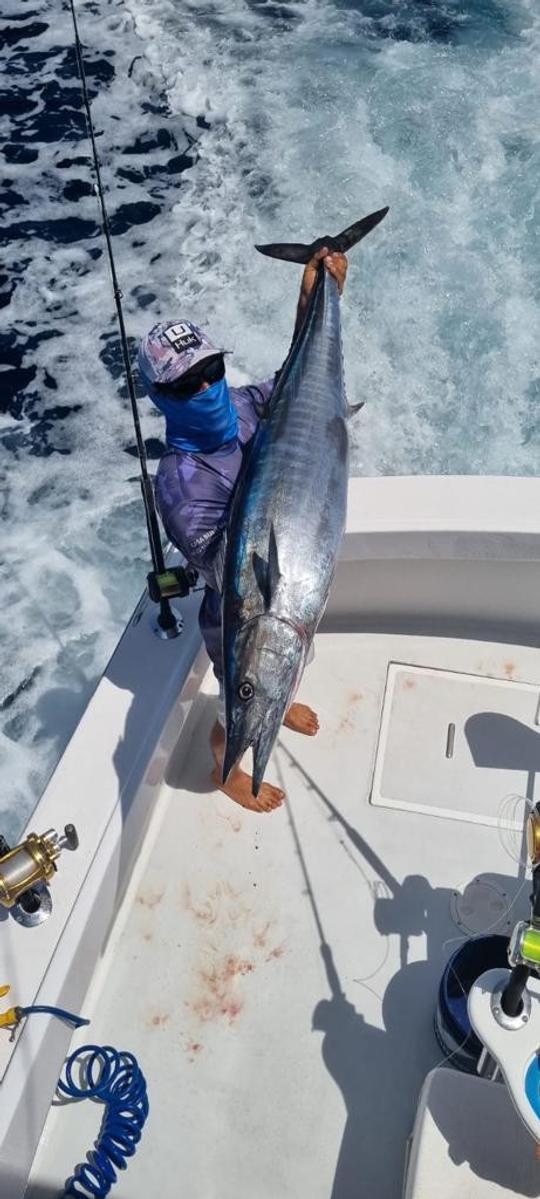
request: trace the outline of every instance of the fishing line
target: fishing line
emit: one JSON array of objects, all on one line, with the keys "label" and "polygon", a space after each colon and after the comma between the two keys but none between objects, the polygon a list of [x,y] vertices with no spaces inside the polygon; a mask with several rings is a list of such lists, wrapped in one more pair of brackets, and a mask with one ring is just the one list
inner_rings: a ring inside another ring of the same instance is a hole
[{"label": "fishing line", "polygon": [[[306,890],[321,942],[321,951],[327,944],[325,938],[320,916],[313,892],[312,886],[292,809],[290,802],[287,799],[285,805],[292,836],[306,886]],[[465,1047],[469,1038],[466,1034],[462,1042],[451,1051],[445,1053],[435,1064],[433,1068],[437,1068],[453,1061]],[[382,997],[361,978],[352,980],[369,992],[382,1004]],[[390,939],[387,935],[386,940],[386,950],[384,958],[378,969],[366,977],[370,980],[385,964],[389,955]],[[453,966],[451,971],[464,998],[468,997],[462,982]],[[334,994],[334,986],[338,988],[337,993],[342,997],[344,993],[341,988],[335,967],[332,968],[336,978],[333,986],[329,977],[331,989]],[[285,782],[277,754],[276,763],[281,786],[285,791]],[[280,748],[286,748],[281,742]],[[435,1037],[440,1049],[442,1047]],[[469,938],[460,938],[465,941]],[[287,751],[289,757],[293,756]]]},{"label": "fishing line", "polygon": [[[289,826],[305,883],[306,891],[314,919],[320,942],[320,950],[324,965],[328,983],[333,998],[341,1001],[345,1000],[345,996],[333,957],[332,950],[326,938],[307,866],[290,801],[286,798],[285,803]],[[283,772],[278,753],[275,757],[277,771],[281,787],[285,794],[286,788]]]},{"label": "fishing line", "polygon": [[[388,888],[389,893],[393,894],[398,884],[392,877],[389,872],[385,871],[384,866],[352,826],[348,823],[339,810],[334,806],[282,740],[278,739],[277,746],[286,753],[291,766],[301,774],[308,789],[313,791],[318,799],[330,814],[327,818],[328,824],[332,825],[332,831],[339,844],[361,875],[368,890],[375,899],[380,881]],[[364,851],[364,857],[377,875],[377,879],[371,880],[338,831],[338,824],[342,828],[359,853]],[[362,842],[362,847],[355,843],[354,836],[357,842]]]},{"label": "fishing line", "polygon": [[[321,944],[327,944],[326,939],[319,912],[315,899],[310,878],[307,867],[290,802],[287,799],[286,806],[288,820],[304,880],[307,894]],[[281,785],[283,786],[283,777],[278,767]]]},{"label": "fishing line", "polygon": [[[117,277],[112,242],[89,98],[81,44],[79,36],[74,0],[69,0],[73,24],[76,59],[82,93],[87,133],[91,144],[96,182],[96,188],[111,275],[126,381],[131,407],[141,474],[140,481],[145,513],[149,545],[154,572],[156,576],[164,575],[166,570],[151,479],[148,474],[146,450],[141,430],[122,305],[122,294]],[[159,596],[160,612],[158,621],[163,631],[176,629],[177,623],[168,598]]]},{"label": "fishing line", "polygon": [[[527,868],[528,862],[527,854],[523,855],[522,848],[523,841],[522,832],[512,827],[519,822],[517,818],[519,805],[523,804],[530,812],[534,810],[536,806],[534,802],[526,796],[512,793],[502,798],[500,802],[497,817],[497,831],[499,843],[502,849],[511,859],[518,866]],[[524,878],[513,898],[506,906],[503,912],[489,925],[476,935],[469,936],[462,934],[444,941],[442,945],[442,949],[445,954],[448,947],[476,940],[499,928],[503,921],[507,920],[525,888],[531,885],[531,879]],[[515,839],[519,836],[520,849],[516,857],[515,844],[506,841],[503,833],[513,834]]]},{"label": "fishing line", "polygon": [[[383,957],[378,966],[367,975],[361,977],[357,977],[352,980],[354,983],[363,987],[372,993],[376,994],[367,984],[369,981],[377,976],[385,966],[389,956],[390,950],[390,935],[386,933],[385,940],[385,952]],[[378,996],[379,1000],[382,997]]]},{"label": "fishing line", "polygon": [[[469,1034],[466,1034],[461,1043],[457,1045],[453,1051],[444,1054],[435,1064],[431,1069],[437,1069],[452,1061],[453,1058],[458,1056],[466,1046],[469,1039]],[[451,972],[456,981],[461,992],[464,998],[468,1001],[468,995],[459,976],[453,967],[451,967]],[[439,1047],[442,1047],[435,1033],[435,1038]]]},{"label": "fishing line", "polygon": [[[528,863],[527,857],[522,853],[523,833],[511,826],[522,822],[517,817],[523,805],[531,811],[536,805],[526,796],[511,794],[503,798],[499,805],[497,820],[497,830],[499,842],[503,850],[519,867],[525,870]],[[453,963],[455,956],[459,954],[459,947],[481,942],[491,933],[501,933],[501,925],[504,920],[509,924],[510,914],[520,898],[524,889],[530,887],[530,879],[523,877],[514,897],[505,907],[503,913],[498,915],[491,923],[474,936],[461,935],[445,940],[442,946],[444,957],[451,950],[450,957],[446,970],[467,1004],[469,993]],[[445,1054],[437,1065],[442,1065],[449,1062],[463,1051],[470,1054],[469,1035],[468,1031],[461,1043],[456,1045],[453,1051]],[[436,1037],[440,1047],[444,1048],[444,1038],[439,1035],[435,1024]],[[514,845],[505,838],[504,833],[514,834]],[[519,835],[520,849],[517,856],[515,840]],[[458,1068],[464,1067],[458,1064]]]},{"label": "fishing line", "polygon": [[[523,831],[526,821],[518,818],[520,811],[520,805],[523,805],[527,816],[535,809],[536,804],[529,796],[513,793],[506,796],[500,801],[497,818],[497,830],[499,842],[503,850],[518,866],[526,868],[529,861],[526,849],[524,853]],[[519,848],[516,856],[516,849],[519,836]],[[521,825],[519,830],[515,828],[516,823]],[[508,835],[506,841],[503,833]]]}]

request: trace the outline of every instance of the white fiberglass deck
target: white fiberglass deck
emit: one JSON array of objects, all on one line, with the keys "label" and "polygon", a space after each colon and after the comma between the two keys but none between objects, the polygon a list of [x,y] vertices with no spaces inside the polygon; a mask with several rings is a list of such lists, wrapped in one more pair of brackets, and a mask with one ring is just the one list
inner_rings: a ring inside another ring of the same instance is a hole
[{"label": "white fiberglass deck", "polygon": [[[497,827],[369,804],[389,662],[540,684],[539,649],[428,637],[333,632],[317,637],[315,661],[307,672],[300,696],[319,711],[322,732],[312,741],[284,730],[268,776],[286,786],[288,805],[264,818],[243,811],[210,788],[207,740],[216,701],[201,693],[171,761],[147,840],[83,1012],[93,1021],[72,1043],[106,1043],[135,1052],[147,1078],[151,1110],[138,1151],[113,1191],[115,1198],[208,1199],[400,1199],[406,1145],[425,1072],[442,1059],[432,1029],[437,988],[445,962],[463,934],[454,921],[456,895],[478,876],[488,875],[495,901],[482,902],[475,930],[504,931],[527,907],[528,886]],[[35,1163],[27,1199],[50,1199],[89,1147],[99,1125],[99,1109],[84,1103],[52,1109]],[[489,728],[482,765],[471,764],[483,789],[486,772],[492,780],[492,814],[508,793],[532,794],[535,758],[489,761],[501,732],[489,741]],[[417,728],[419,759],[428,733]],[[468,1164],[461,1163],[465,1194]]]}]

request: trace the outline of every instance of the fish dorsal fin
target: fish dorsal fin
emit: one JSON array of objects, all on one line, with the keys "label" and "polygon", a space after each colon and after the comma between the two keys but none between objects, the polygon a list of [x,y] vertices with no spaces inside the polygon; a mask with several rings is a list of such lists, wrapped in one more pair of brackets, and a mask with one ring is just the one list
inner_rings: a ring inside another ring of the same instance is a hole
[{"label": "fish dorsal fin", "polygon": [[264,603],[265,610],[269,610],[281,578],[274,526],[271,524],[270,529],[268,553],[268,559],[266,560],[254,550],[252,557],[252,565],[259,591]]},{"label": "fish dorsal fin", "polygon": [[351,405],[347,403],[347,410],[346,414],[348,420],[353,417],[366,405],[364,401]]},{"label": "fish dorsal fin", "polygon": [[213,560],[212,565],[214,576],[220,596],[223,592],[225,564],[228,540],[227,535],[227,528],[224,526],[220,539],[216,553]]}]

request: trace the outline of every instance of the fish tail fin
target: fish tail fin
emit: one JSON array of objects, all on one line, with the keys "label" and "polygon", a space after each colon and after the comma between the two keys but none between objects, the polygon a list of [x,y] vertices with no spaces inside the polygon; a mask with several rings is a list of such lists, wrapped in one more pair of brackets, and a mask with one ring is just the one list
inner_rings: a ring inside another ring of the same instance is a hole
[{"label": "fish tail fin", "polygon": [[387,206],[370,214],[342,231],[334,240],[336,244],[336,249],[340,252],[345,253],[365,237],[382,221],[389,211],[389,206]]},{"label": "fish tail fin", "polygon": [[256,245],[256,249],[264,255],[282,260],[305,264],[311,259],[318,249],[326,245],[330,250],[345,253],[361,240],[385,217],[389,210],[387,206],[365,217],[348,227],[336,236],[329,236],[317,239],[310,244],[298,243],[273,243],[262,245]]},{"label": "fish tail fin", "polygon": [[255,249],[262,254],[271,257],[292,262],[306,264],[312,255],[312,246],[300,243],[272,243],[264,245],[256,245]]}]

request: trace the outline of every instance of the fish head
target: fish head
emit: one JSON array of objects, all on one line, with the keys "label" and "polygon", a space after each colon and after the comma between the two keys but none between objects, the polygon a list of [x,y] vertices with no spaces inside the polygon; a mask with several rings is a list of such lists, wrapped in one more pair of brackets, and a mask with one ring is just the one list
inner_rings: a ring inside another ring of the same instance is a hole
[{"label": "fish head", "polygon": [[225,782],[231,769],[249,747],[253,747],[253,794],[258,794],[266,766],[285,715],[295,693],[305,661],[306,645],[304,637],[292,624],[271,614],[255,618],[237,629],[229,654],[225,654],[224,679],[226,730],[226,746],[223,767],[223,778]]}]

